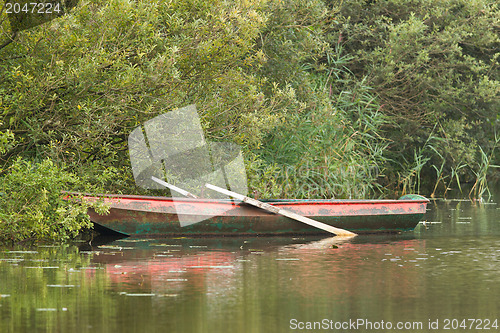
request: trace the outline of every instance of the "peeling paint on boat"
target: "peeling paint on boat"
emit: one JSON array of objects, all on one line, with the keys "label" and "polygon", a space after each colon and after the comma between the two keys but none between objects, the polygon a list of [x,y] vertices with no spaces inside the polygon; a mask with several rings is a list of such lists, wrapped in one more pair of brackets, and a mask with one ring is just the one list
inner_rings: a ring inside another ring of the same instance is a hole
[{"label": "peeling paint on boat", "polygon": [[[110,212],[106,215],[97,214],[92,208],[87,213],[95,224],[129,236],[205,236],[319,234],[324,232],[308,225],[241,203],[236,203],[231,200],[225,200],[158,197],[123,195],[106,195],[102,197],[84,195],[83,200],[96,200],[100,198],[110,205]],[[426,212],[426,206],[429,200],[421,196],[414,195],[403,197],[399,200],[274,200],[266,201],[270,204],[336,227],[346,229],[357,233],[400,232],[414,229]],[[182,227],[175,209],[180,205],[190,208],[182,212],[203,221]]]}]

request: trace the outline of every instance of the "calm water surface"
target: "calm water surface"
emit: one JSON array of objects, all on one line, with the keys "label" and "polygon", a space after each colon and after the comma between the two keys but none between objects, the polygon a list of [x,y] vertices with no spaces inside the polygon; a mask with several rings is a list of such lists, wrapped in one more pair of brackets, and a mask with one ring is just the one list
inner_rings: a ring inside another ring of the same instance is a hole
[{"label": "calm water surface", "polygon": [[395,236],[360,236],[346,242],[330,238],[270,238],[117,240],[103,245],[97,243],[35,248],[0,248],[0,332],[322,332],[367,332],[398,331],[417,332],[500,332],[500,204],[500,195],[496,195],[490,202],[482,203],[456,200],[431,202],[425,221],[413,232]]}]

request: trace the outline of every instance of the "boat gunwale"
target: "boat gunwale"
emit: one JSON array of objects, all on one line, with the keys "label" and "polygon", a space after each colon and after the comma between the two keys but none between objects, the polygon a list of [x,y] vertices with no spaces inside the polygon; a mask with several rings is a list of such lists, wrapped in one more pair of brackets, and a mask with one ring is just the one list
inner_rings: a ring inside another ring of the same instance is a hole
[{"label": "boat gunwale", "polygon": [[[422,197],[424,199],[278,199],[260,200],[263,202],[276,205],[304,205],[327,204],[382,204],[421,203],[430,203],[429,199]],[[100,199],[105,198],[115,199],[140,200],[163,202],[178,201],[193,203],[205,203],[232,204],[232,205],[241,203],[241,201],[230,199],[219,199],[197,198],[180,198],[161,196],[130,195],[126,194],[97,194],[62,191],[68,196],[82,196],[88,198]]]}]

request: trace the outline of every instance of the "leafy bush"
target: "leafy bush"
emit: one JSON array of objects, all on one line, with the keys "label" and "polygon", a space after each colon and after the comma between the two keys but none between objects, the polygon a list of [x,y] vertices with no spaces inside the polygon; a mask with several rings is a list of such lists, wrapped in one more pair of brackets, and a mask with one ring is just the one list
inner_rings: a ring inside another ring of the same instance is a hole
[{"label": "leafy bush", "polygon": [[50,160],[46,159],[39,163],[34,164],[18,159],[1,179],[0,188],[0,240],[14,242],[24,241],[53,240],[59,241],[68,239],[75,236],[83,228],[92,227],[86,211],[91,206],[104,213],[107,209],[102,203],[89,203],[64,200],[61,192],[81,181],[81,180],[73,174],[65,171],[63,167],[58,166]]}]

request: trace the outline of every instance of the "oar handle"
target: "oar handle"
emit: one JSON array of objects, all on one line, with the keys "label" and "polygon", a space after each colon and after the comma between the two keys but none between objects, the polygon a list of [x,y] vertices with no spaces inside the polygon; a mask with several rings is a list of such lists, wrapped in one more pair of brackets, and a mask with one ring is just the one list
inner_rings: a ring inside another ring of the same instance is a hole
[{"label": "oar handle", "polygon": [[151,179],[156,182],[170,189],[171,190],[175,191],[187,197],[194,198],[198,198],[197,196],[189,192],[166,182],[153,176],[152,175]]}]

